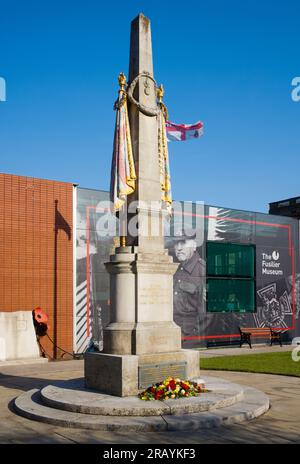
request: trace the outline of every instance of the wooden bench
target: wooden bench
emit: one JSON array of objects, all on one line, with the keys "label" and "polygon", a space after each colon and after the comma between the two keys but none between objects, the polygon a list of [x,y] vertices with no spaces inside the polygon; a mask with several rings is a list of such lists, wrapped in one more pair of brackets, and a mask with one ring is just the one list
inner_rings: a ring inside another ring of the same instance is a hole
[{"label": "wooden bench", "polygon": [[279,329],[275,329],[266,327],[256,328],[258,327],[239,327],[240,337],[240,347],[242,347],[243,343],[248,343],[250,347],[251,348],[252,348],[251,341],[251,336],[264,336],[269,338],[271,346],[275,341],[279,342],[280,346],[282,346],[281,336],[281,332]]}]

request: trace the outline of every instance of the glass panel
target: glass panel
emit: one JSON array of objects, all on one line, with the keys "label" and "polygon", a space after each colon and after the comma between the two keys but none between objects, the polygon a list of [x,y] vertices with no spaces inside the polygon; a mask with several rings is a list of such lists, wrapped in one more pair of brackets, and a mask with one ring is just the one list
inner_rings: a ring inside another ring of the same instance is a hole
[{"label": "glass panel", "polygon": [[255,273],[255,247],[252,245],[243,245],[227,243],[211,242],[207,242],[207,271],[208,275],[225,276],[254,277]]},{"label": "glass panel", "polygon": [[253,280],[225,279],[207,279],[207,311],[212,312],[255,312],[255,285]]},{"label": "glass panel", "polygon": [[92,343],[100,352],[103,348],[103,329],[109,322],[110,303],[109,296],[109,275],[106,271],[104,263],[109,260],[109,256],[113,249],[114,244],[112,236],[102,234],[102,223],[105,227],[104,217],[110,218],[105,209],[107,205],[100,202],[107,202],[109,198],[109,193],[90,189],[77,188],[77,207],[76,230],[76,285],[75,308],[76,329],[75,342],[75,352],[80,353],[85,351]]},{"label": "glass panel", "polygon": [[290,205],[290,201],[286,201],[278,203],[278,207],[282,207],[289,206]]},{"label": "glass panel", "polygon": [[246,244],[254,242],[255,232],[255,213],[252,212],[235,210],[205,205],[205,233],[208,241],[223,241],[235,243],[242,243]]},{"label": "glass panel", "polygon": [[288,216],[271,215],[260,213],[256,213],[256,226],[255,241],[256,245],[260,245],[264,246],[265,244],[276,247],[281,246],[288,246],[289,240],[289,231],[293,229],[297,221],[293,218],[287,217]]}]

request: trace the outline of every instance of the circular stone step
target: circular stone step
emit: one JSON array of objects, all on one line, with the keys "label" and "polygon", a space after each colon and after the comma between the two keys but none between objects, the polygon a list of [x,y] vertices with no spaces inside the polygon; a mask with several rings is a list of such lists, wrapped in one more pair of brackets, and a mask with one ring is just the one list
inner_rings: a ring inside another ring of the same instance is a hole
[{"label": "circular stone step", "polygon": [[73,412],[88,414],[110,416],[150,416],[187,414],[212,410],[228,406],[242,400],[244,389],[240,385],[228,382],[222,379],[210,377],[204,379],[206,387],[210,392],[200,394],[195,397],[183,398],[164,401],[143,401],[136,397],[116,397],[85,389],[82,381],[81,385],[78,380],[66,382],[60,385],[49,385],[43,388],[40,393],[43,404],[53,408]]},{"label": "circular stone step", "polygon": [[141,431],[145,432],[156,431],[199,430],[205,428],[217,427],[223,425],[238,423],[258,417],[269,409],[269,400],[267,396],[259,390],[245,386],[243,400],[232,405],[214,410],[190,414],[170,415],[170,414],[151,417],[113,416],[109,416],[85,414],[66,411],[49,407],[42,404],[39,390],[35,389],[20,395],[15,401],[15,410],[24,417],[58,426],[76,428],[90,429],[106,431]]},{"label": "circular stone step", "polygon": [[144,417],[114,417],[82,414],[54,409],[43,405],[40,398],[39,390],[33,389],[23,394],[15,400],[15,409],[17,413],[26,418],[62,427],[88,429],[106,431],[141,431],[145,432],[156,431],[167,431],[167,425],[162,416],[152,417],[143,418]]}]

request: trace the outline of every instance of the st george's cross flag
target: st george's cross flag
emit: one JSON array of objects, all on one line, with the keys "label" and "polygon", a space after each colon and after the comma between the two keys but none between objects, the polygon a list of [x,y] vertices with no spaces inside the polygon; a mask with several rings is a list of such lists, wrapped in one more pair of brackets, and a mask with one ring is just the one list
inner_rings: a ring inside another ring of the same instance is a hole
[{"label": "st george's cross flag", "polygon": [[199,121],[192,125],[181,124],[177,124],[167,121],[166,123],[167,141],[184,141],[188,139],[199,138],[203,133],[203,123]]}]

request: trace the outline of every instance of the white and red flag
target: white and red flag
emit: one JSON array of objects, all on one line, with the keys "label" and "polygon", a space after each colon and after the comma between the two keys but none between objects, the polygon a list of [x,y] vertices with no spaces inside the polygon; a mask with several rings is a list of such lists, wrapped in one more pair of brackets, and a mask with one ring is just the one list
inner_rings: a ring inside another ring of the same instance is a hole
[{"label": "white and red flag", "polygon": [[191,125],[181,124],[177,124],[167,121],[166,123],[167,141],[184,141],[188,139],[199,138],[203,133],[203,123],[199,121],[196,123]]},{"label": "white and red flag", "polygon": [[116,121],[114,138],[114,142],[111,173],[110,198],[114,206],[114,210],[118,211],[126,201],[126,196],[134,192],[136,185],[136,175],[132,149],[131,139],[127,106],[127,96],[124,90],[120,90],[118,99],[115,104],[116,116]]}]

